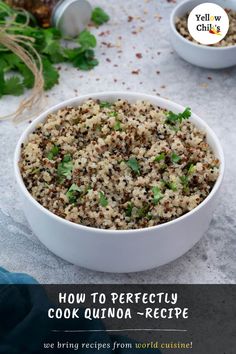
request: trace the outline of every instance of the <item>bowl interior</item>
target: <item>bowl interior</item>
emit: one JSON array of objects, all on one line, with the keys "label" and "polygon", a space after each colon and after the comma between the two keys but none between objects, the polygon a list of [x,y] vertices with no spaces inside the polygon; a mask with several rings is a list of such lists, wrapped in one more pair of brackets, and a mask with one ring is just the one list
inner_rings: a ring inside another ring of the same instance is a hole
[{"label": "bowl interior", "polygon": [[[110,93],[98,93],[87,95],[82,96],[68,100],[57,105],[51,108],[42,114],[36,119],[31,124],[22,136],[21,135],[20,141],[18,144],[18,149],[17,161],[19,161],[20,155],[20,144],[26,141],[29,134],[33,132],[39,123],[45,121],[49,113],[55,112],[62,108],[66,106],[76,106],[81,104],[90,98],[98,99],[110,102],[113,102],[118,99],[128,100],[131,104],[139,100],[145,100],[164,109],[171,110],[177,113],[181,112],[186,108],[169,100],[149,95],[136,93],[118,92],[112,92]],[[215,134],[207,124],[195,114],[193,112],[190,119],[197,127],[206,132],[207,137],[207,141],[212,148],[216,156],[221,160],[223,157],[221,148],[218,139]]]},{"label": "bowl interior", "polygon": [[[181,112],[186,108],[168,100],[159,97],[137,93],[115,92],[104,93],[98,93],[81,96],[61,103],[51,108],[42,114],[36,119],[35,119],[22,135],[16,147],[14,161],[15,173],[17,181],[22,191],[26,196],[26,197],[31,199],[34,204],[36,203],[40,209],[45,211],[47,213],[51,214],[58,219],[60,219],[67,223],[71,224],[75,227],[85,227],[60,218],[50,212],[43,207],[36,201],[34,199],[28,191],[23,181],[19,167],[19,163],[21,152],[21,145],[27,141],[29,134],[35,130],[38,124],[46,120],[49,113],[53,113],[66,106],[74,106],[79,105],[90,98],[104,100],[104,101],[113,102],[118,99],[128,100],[131,103],[141,100],[147,101],[155,105],[165,109],[170,110],[176,113]],[[197,115],[193,113],[190,119],[195,125],[206,133],[206,138],[214,153],[220,161],[220,171],[219,176],[212,190],[206,199],[194,209],[188,213],[172,221],[152,227],[160,228],[169,223],[172,223],[185,217],[199,208],[217,191],[221,184],[224,172],[224,155],[219,141],[217,137],[210,127],[201,119]],[[125,232],[122,230],[114,230],[117,232]],[[101,233],[108,230],[101,229]],[[138,229],[134,231],[142,231],[142,229]],[[129,229],[124,231],[129,232]]]}]

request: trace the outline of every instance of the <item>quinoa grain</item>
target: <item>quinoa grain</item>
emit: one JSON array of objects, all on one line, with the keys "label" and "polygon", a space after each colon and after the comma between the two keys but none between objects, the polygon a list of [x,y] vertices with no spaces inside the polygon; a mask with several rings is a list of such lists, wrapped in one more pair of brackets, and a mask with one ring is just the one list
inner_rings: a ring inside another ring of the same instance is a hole
[{"label": "quinoa grain", "polygon": [[218,176],[220,163],[207,143],[205,134],[187,119],[174,124],[167,123],[168,112],[147,102],[140,101],[132,104],[121,100],[112,103],[90,100],[77,107],[66,107],[55,113],[49,114],[45,122],[40,124],[21,147],[20,170],[27,189],[39,203],[57,215],[70,221],[92,227],[107,229],[135,229],[157,225],[174,219],[190,211],[202,202],[210,192]]}]

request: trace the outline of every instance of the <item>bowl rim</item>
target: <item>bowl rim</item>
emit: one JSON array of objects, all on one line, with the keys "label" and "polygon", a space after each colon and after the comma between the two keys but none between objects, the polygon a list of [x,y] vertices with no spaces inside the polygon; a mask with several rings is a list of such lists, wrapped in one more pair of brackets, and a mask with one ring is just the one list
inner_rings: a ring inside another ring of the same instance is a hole
[{"label": "bowl rim", "polygon": [[193,112],[191,117],[195,123],[198,122],[208,135],[213,139],[219,154],[220,166],[219,175],[211,191],[205,199],[196,207],[185,214],[170,221],[157,225],[144,228],[134,229],[106,229],[87,226],[80,224],[78,224],[60,217],[44,207],[36,200],[33,197],[27,189],[22,178],[19,166],[21,147],[22,143],[25,143],[30,133],[34,131],[37,125],[45,120],[48,114],[55,112],[64,107],[71,105],[76,105],[79,101],[83,102],[90,98],[95,99],[104,99],[103,96],[110,97],[106,100],[115,100],[120,98],[124,99],[143,100],[149,101],[153,99],[158,107],[159,103],[163,107],[171,105],[173,110],[179,112],[183,111],[184,107],[168,99],[157,96],[137,92],[115,91],[103,92],[81,95],[52,106],[37,117],[24,131],[20,137],[16,146],[14,156],[14,169],[16,182],[24,195],[39,211],[58,222],[81,231],[91,231],[91,233],[102,233],[108,235],[112,233],[119,234],[139,234],[153,230],[159,231],[158,230],[175,224],[181,222],[185,219],[196,213],[206,205],[218,191],[222,183],[225,169],[225,162],[223,150],[220,142],[213,130],[209,127],[207,123],[194,113]]},{"label": "bowl rim", "polygon": [[188,3],[194,0],[184,0],[184,1],[175,6],[171,13],[170,18],[170,25],[173,32],[180,39],[185,43],[186,43],[195,47],[196,48],[200,48],[204,50],[217,51],[223,51],[232,50],[234,47],[236,50],[236,45],[232,45],[223,47],[216,47],[204,45],[193,42],[189,40],[184,37],[177,31],[175,23],[176,12],[187,3]]}]

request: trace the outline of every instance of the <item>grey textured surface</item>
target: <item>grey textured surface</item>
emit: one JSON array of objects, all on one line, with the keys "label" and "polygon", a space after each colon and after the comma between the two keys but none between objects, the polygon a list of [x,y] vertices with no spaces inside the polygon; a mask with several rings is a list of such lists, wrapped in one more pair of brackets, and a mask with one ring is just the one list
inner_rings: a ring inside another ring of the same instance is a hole
[{"label": "grey textured surface", "polygon": [[[183,105],[188,105],[214,129],[223,144],[227,166],[222,193],[209,230],[198,244],[184,256],[172,263],[150,271],[132,274],[108,274],[89,271],[70,264],[56,257],[43,246],[32,233],[22,212],[22,206],[19,200],[14,179],[13,166],[13,155],[16,142],[28,123],[16,127],[9,123],[0,123],[0,265],[11,271],[27,272],[41,282],[48,283],[209,283],[236,283],[236,195],[235,191],[236,167],[235,153],[236,149],[236,115],[235,111],[236,93],[236,68],[220,71],[204,70],[193,66],[183,61],[173,52],[169,42],[169,15],[175,4],[169,0],[152,0],[104,1],[91,2],[104,7],[112,17],[110,23],[97,29],[93,29],[94,33],[103,35],[97,36],[99,45],[96,51],[100,64],[95,70],[87,73],[77,71],[70,67],[62,66],[60,85],[49,92],[46,105],[47,107],[76,95],[107,90],[121,90],[138,91],[153,94],[159,94]],[[15,108],[19,99],[7,97],[0,101],[0,113],[4,114]],[[127,22],[128,16],[134,16],[133,21]],[[142,53],[142,58],[137,58],[135,53]],[[132,70],[140,70],[139,74],[132,74]]]}]

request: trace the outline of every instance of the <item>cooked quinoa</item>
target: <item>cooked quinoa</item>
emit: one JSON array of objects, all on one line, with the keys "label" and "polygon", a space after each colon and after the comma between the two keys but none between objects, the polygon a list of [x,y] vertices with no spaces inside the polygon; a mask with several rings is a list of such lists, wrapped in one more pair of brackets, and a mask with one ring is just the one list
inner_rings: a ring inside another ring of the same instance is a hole
[{"label": "cooked quinoa", "polygon": [[[227,34],[222,41],[209,46],[219,47],[222,47],[236,45],[236,12],[231,9],[225,9],[228,15],[229,19],[229,29]],[[179,18],[177,18],[176,24],[176,28],[179,33],[185,38],[195,43],[199,44],[198,42],[193,39],[188,30],[188,28],[187,23],[189,14],[188,13],[184,16]]]},{"label": "cooked quinoa", "polygon": [[57,215],[73,222],[87,226],[105,229],[133,229],[149,227],[170,221],[190,211],[202,202],[210,192],[218,176],[219,170],[219,161],[214,155],[206,140],[206,135],[187,119],[192,115],[190,109],[186,108],[184,112],[179,114],[168,112],[147,102],[140,101],[132,104],[121,100],[112,103],[90,100],[77,107],[67,107],[49,115],[44,123],[41,123],[33,133],[29,135],[28,141],[22,145],[20,165],[21,174],[28,190],[39,203]]}]

